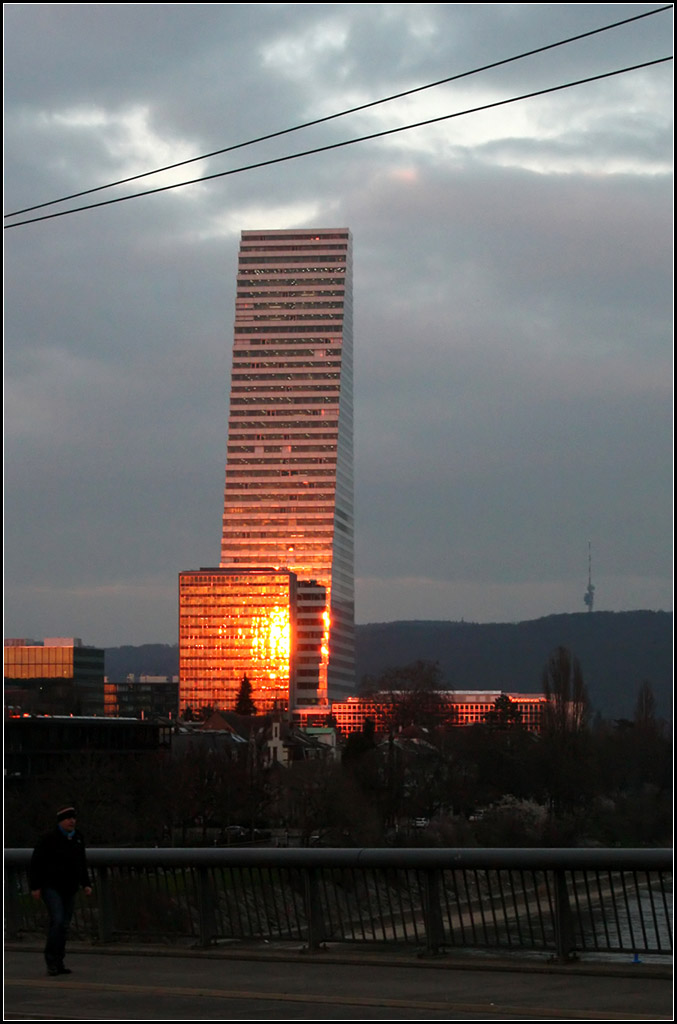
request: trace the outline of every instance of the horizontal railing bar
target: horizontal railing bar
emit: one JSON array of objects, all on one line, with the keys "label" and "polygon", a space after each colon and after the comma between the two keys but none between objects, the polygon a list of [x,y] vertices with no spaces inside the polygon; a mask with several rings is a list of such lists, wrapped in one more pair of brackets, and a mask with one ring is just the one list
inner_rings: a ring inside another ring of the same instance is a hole
[{"label": "horizontal railing bar", "polygon": [[[317,867],[357,868],[463,869],[586,870],[613,870],[672,871],[673,851],[669,848],[634,849],[604,848],[462,848],[263,848],[259,847],[193,848],[105,848],[89,847],[87,854],[90,866],[166,867],[199,866],[304,868]],[[5,866],[10,867],[26,867],[33,852],[26,847],[4,850]]]}]

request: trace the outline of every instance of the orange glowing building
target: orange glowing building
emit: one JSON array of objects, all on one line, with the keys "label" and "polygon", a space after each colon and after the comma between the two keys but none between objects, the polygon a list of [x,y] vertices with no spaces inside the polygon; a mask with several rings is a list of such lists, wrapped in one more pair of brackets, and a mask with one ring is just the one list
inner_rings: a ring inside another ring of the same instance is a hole
[{"label": "orange glowing building", "polygon": [[243,678],[247,676],[252,688],[251,695],[258,713],[268,712],[277,706],[286,707],[295,678],[296,622],[296,575],[288,570],[206,568],[179,573],[179,623],[180,701],[182,713],[190,706],[195,712],[206,706],[214,708],[234,708]]},{"label": "orange glowing building", "polygon": [[[497,690],[485,691],[439,691],[430,691],[434,701],[431,714],[438,718],[440,723],[452,724],[457,727],[485,724],[495,710],[497,698],[507,696],[517,712],[517,720],[526,730],[537,733],[541,731],[547,699],[543,694],[506,693]],[[337,728],[345,735],[363,730],[366,718],[375,722],[377,732],[388,731],[390,715],[399,695],[406,700],[412,693],[404,691],[400,694],[389,693],[350,697],[345,701],[332,703],[331,713],[337,724]]]},{"label": "orange glowing building", "polygon": [[328,707],[328,697],[347,696],[354,689],[354,638],[352,332],[351,235],[346,228],[278,231],[244,231],[239,254],[221,557],[221,567],[232,571],[279,566],[293,573],[298,581],[298,646],[289,704],[296,710]]},{"label": "orange glowing building", "polygon": [[4,638],[4,651],[5,704],[13,704],[17,711],[35,714],[102,714],[104,709],[104,649],[84,645],[80,638],[52,637],[39,641],[24,639]]}]

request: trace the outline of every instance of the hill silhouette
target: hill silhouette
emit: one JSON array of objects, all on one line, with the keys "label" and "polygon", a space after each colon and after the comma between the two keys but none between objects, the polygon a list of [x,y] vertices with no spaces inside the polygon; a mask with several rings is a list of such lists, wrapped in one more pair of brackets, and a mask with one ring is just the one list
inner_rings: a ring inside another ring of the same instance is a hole
[{"label": "hill silhouette", "polygon": [[[648,680],[654,691],[659,716],[671,719],[673,692],[673,614],[666,612],[635,611],[562,614],[516,623],[479,623],[439,621],[399,621],[356,626],[356,682],[366,675],[377,676],[386,668],[402,666],[419,659],[439,662],[444,685],[451,689],[497,690],[529,693],[542,691],[541,674],[549,656],[558,645],[568,647],[579,659],[594,710],[607,719],[632,718],[639,685]],[[106,675],[113,681],[124,680],[128,674],[178,675],[178,645],[149,644],[106,649]]]},{"label": "hill silhouette", "polygon": [[639,685],[646,680],[651,684],[656,698],[658,715],[671,718],[673,688],[672,613],[637,611],[616,613],[606,612],[563,614],[512,624],[483,624],[458,622],[415,621],[372,624],[357,627],[356,636],[357,679],[365,674],[378,676],[385,668],[402,665],[420,658],[439,662],[444,682],[450,689],[481,689],[531,693],[542,690],[541,676],[548,657],[557,646],[567,647],[578,657],[594,710],[606,718],[632,718]]}]

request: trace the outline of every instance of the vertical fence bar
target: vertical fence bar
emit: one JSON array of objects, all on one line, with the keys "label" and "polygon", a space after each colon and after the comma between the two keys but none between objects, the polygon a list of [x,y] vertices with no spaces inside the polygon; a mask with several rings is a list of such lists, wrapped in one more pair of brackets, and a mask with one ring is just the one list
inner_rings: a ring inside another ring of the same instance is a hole
[{"label": "vertical fence bar", "polygon": [[[500,898],[500,905],[506,942],[509,947],[512,946],[512,939],[508,909],[504,885],[505,880],[503,871],[496,871],[496,884]],[[494,901],[491,896],[492,892],[491,882],[489,872],[487,872],[487,890],[492,906],[497,944],[500,945],[500,920],[495,911]],[[508,872],[508,880],[512,876]]]},{"label": "vertical fence bar", "polygon": [[209,871],[207,867],[197,867],[197,884],[199,935],[198,942],[200,947],[205,948],[212,944],[216,931],[214,909],[215,897],[214,888],[210,881]]},{"label": "vertical fence bar", "polygon": [[242,938],[247,934],[243,923],[242,900],[236,899],[234,893],[244,893],[244,869],[240,868],[235,868],[230,871],[231,899],[231,904],[233,911],[231,916],[232,924],[233,937]]},{"label": "vertical fence bar", "polygon": [[650,874],[647,870],[646,874],[647,886],[647,896],[649,903],[651,914],[651,920],[653,928],[653,932],[655,940],[655,944],[660,948],[660,937],[658,924],[658,920],[654,898],[654,891]]},{"label": "vertical fence bar", "polygon": [[633,879],[635,890],[635,900],[638,908],[639,916],[639,921],[642,935],[643,949],[648,951],[649,945],[645,916],[642,906],[642,895],[641,888],[637,872],[633,872]]},{"label": "vertical fence bar", "polygon": [[[599,942],[592,898],[591,895],[589,879],[589,871],[583,870],[581,879],[586,901],[585,906],[592,945],[595,950],[599,950]],[[584,944],[585,929],[583,925],[584,921],[584,915],[580,908],[580,902],[578,896],[578,886],[574,884],[574,891],[576,895],[577,918],[580,923],[581,937],[581,946]]]},{"label": "vertical fence bar", "polygon": [[[483,935],[482,943],[486,946],[491,944],[489,940],[489,934],[486,921],[484,901],[479,873],[477,869],[474,869],[473,874],[475,885],[475,901],[476,907],[479,911],[479,916],[481,923],[482,937]],[[492,913],[494,912],[493,903],[490,891],[488,896]],[[485,870],[485,877],[487,873]]]},{"label": "vertical fence bar", "polygon": [[[466,869],[462,869],[462,876],[464,885],[469,927],[472,939],[471,944],[477,944],[478,940],[478,927],[476,923],[476,919],[474,901],[477,894],[477,872]],[[474,896],[470,885],[471,877],[475,882]],[[484,920],[482,916],[481,922],[484,926]]]},{"label": "vertical fence bar", "polygon": [[602,883],[602,879],[599,870],[595,874],[597,886],[597,898],[601,913],[601,926],[604,933],[605,944],[607,949],[611,948],[610,937],[607,916],[605,909],[605,905],[606,897]]},{"label": "vertical fence bar", "polygon": [[300,880],[297,882],[293,881],[299,877],[299,873],[298,869],[293,869],[288,874],[289,884],[291,892],[291,898],[294,915],[294,925],[296,929],[296,933],[295,937],[302,939],[304,931],[304,922],[303,918],[305,913],[304,904],[303,887]]},{"label": "vertical fence bar", "polygon": [[399,919],[405,941],[409,940],[408,924],[407,920],[409,913],[409,907],[405,907],[405,902],[403,899],[403,893],[407,884],[408,874],[406,869],[402,869],[397,871],[395,878],[395,884],[396,908],[399,913]]},{"label": "vertical fence bar", "polygon": [[242,936],[249,938],[252,936],[252,927],[251,904],[250,893],[251,887],[250,883],[251,875],[251,870],[247,867],[242,867],[239,872],[241,880],[241,891],[244,895],[244,900],[239,902],[244,904],[244,914],[245,922],[245,926],[243,927]]},{"label": "vertical fence bar", "polygon": [[390,871],[385,871],[383,880],[384,888],[384,902],[387,908],[386,915],[390,930],[391,937],[393,940],[397,939],[397,925],[395,915],[393,911],[392,894],[392,877]]},{"label": "vertical fence bar", "polygon": [[295,896],[292,876],[288,870],[281,869],[277,869],[278,876],[283,918],[287,936],[291,937],[293,933],[290,910],[294,911],[294,921],[297,922],[297,916],[295,912]]},{"label": "vertical fence bar", "polygon": [[[636,942],[634,925],[631,912],[626,880],[626,873],[621,873],[621,884],[625,908],[625,917],[630,939],[630,948],[632,952],[639,952]],[[621,948],[623,948],[623,944],[621,940]]]},{"label": "vertical fence bar", "polygon": [[385,873],[384,869],[373,869],[373,888],[374,910],[377,926],[375,930],[375,937],[378,932],[382,940],[386,941],[388,937],[388,930],[386,920],[387,915],[384,912],[384,897]]},{"label": "vertical fence bar", "polygon": [[378,922],[382,938],[385,942],[387,938],[386,919],[383,911],[382,890],[384,883],[384,872],[380,870],[374,872],[374,893],[376,910],[378,915]]},{"label": "vertical fence bar", "polygon": [[261,911],[265,910],[265,903],[263,895],[263,882],[261,869],[255,868],[251,868],[250,873],[252,892],[252,900],[255,922],[255,928],[254,933],[258,938],[266,937],[268,925],[266,915],[265,919],[265,926]]},{"label": "vertical fence bar", "polygon": [[[532,915],[532,905],[534,901],[531,895],[531,891],[533,888],[535,897],[535,887],[533,884],[533,875],[528,882],[524,871],[520,869],[519,874],[524,911],[526,918],[526,926],[529,936],[529,943],[532,948],[536,946],[535,936]],[[522,936],[520,931],[520,938],[523,942]]]},{"label": "vertical fence bar", "polygon": [[520,879],[521,885],[522,906],[521,908],[515,885],[515,872],[510,871],[508,875],[508,881],[511,895],[517,941],[520,946],[524,945],[522,930],[522,909],[526,914],[528,920],[528,905],[526,904],[524,888],[524,881],[523,874]]},{"label": "vertical fence bar", "polygon": [[334,937],[337,933],[344,937],[344,932],[342,924],[342,918],[339,894],[342,886],[342,876],[335,870],[322,872],[321,880],[323,885],[321,890],[325,928],[325,933]]},{"label": "vertical fence bar", "polygon": [[[486,869],[484,873],[484,879],[486,883],[486,898],[488,901],[492,919],[494,932],[494,943],[500,946],[500,927],[496,911],[496,902],[494,898],[491,882],[491,878],[490,869]],[[496,871],[496,884],[505,918],[505,906],[502,882],[499,871]],[[484,904],[485,894],[480,891],[480,904]]]},{"label": "vertical fence bar", "polygon": [[543,876],[544,886],[546,895],[548,918],[548,937],[549,941],[547,946],[553,950],[553,955],[557,956],[557,916],[554,872],[545,870]]},{"label": "vertical fence bar", "polygon": [[97,869],[95,877],[96,881],[95,891],[98,905],[98,937],[100,942],[107,943],[113,941],[114,927],[114,914],[111,874],[111,869],[102,866]]},{"label": "vertical fence bar", "polygon": [[443,928],[445,937],[444,946],[453,945],[453,936],[452,917],[449,899],[448,876],[448,872],[442,872],[441,879],[441,906],[443,921]]},{"label": "vertical fence bar", "polygon": [[[366,904],[368,910],[368,892],[366,875],[364,871],[360,871],[356,882],[356,869],[351,869],[352,887],[352,891],[355,896],[355,907],[358,917],[358,922],[362,940],[366,940],[365,923],[363,912],[363,907]],[[353,938],[355,935],[354,926],[352,930]]]},{"label": "vertical fence bar", "polygon": [[[539,929],[539,939],[542,946],[547,948],[547,934],[543,911],[541,896],[541,886],[538,872],[532,871],[532,879]],[[546,896],[549,894],[546,886],[545,892]]]},{"label": "vertical fence bar", "polygon": [[425,894],[424,885],[422,879],[422,873],[419,868],[411,872],[414,877],[416,885],[413,891],[415,894],[415,899],[412,903],[412,921],[415,940],[418,943],[426,938],[420,934],[420,925],[423,921],[423,910],[425,898]]},{"label": "vertical fence bar", "polygon": [[361,896],[356,898],[356,909],[359,914],[360,927],[363,940],[368,940],[373,933],[373,917],[372,912],[368,870],[357,868],[354,873],[358,874],[358,882],[361,892]]},{"label": "vertical fence bar", "polygon": [[262,887],[262,892],[266,887],[269,895],[265,901],[265,905],[267,909],[267,928],[269,937],[281,937],[282,932],[279,912],[278,891],[272,873],[270,869],[261,869]]},{"label": "vertical fence bar", "polygon": [[554,924],[555,930],[556,958],[562,962],[569,960],[575,948],[574,937],[573,917],[570,905],[566,879],[566,873],[564,869],[554,869],[555,917]]},{"label": "vertical fence bar", "polygon": [[[459,872],[456,869],[451,872],[452,878],[452,883],[456,906],[456,912],[458,929],[460,934],[461,945],[465,945],[465,933],[464,910],[462,896],[458,884],[458,876]],[[455,929],[452,928],[451,933],[454,938],[454,945],[458,944],[455,940]],[[463,880],[465,873],[462,874]]]},{"label": "vertical fence bar", "polygon": [[[671,910],[668,907],[668,903],[664,876],[663,871],[659,872],[660,889],[665,923],[667,932],[668,948],[671,951],[673,947],[672,918]],[[663,948],[659,941],[658,950],[662,951]],[[670,890],[672,893],[672,884]]]},{"label": "vertical fence bar", "polygon": [[611,897],[613,916],[613,923],[615,926],[615,938],[620,947],[622,943],[622,938],[621,925],[618,910],[618,905],[616,887],[614,880],[614,876],[611,871],[607,871],[607,880]]}]

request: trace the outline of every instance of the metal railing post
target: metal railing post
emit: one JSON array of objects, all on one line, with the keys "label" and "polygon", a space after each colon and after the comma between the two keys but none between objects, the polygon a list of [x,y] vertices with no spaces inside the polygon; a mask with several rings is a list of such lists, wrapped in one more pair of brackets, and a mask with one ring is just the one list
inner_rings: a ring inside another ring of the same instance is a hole
[{"label": "metal railing post", "polygon": [[21,892],[20,873],[12,868],[8,868],[7,873],[5,895],[5,913],[6,933],[8,938],[14,938],[18,936],[22,929],[22,917],[19,897]]},{"label": "metal railing post", "polygon": [[561,963],[570,960],[575,951],[573,915],[571,909],[566,880],[566,873],[564,869],[554,869],[555,918],[554,923],[556,947],[556,957]]},{"label": "metal railing post", "polygon": [[304,885],[305,907],[307,926],[307,950],[311,953],[319,950],[324,939],[324,932],[322,912],[319,889],[319,880],[317,868],[309,867],[304,872]]},{"label": "metal railing post", "polygon": [[426,941],[425,954],[430,955],[438,955],[441,947],[444,943],[444,931],[441,908],[440,891],[441,871],[437,869],[427,869],[424,875],[424,887],[423,912]]},{"label": "metal railing post", "polygon": [[114,928],[114,919],[111,877],[110,869],[105,866],[101,866],[96,869],[96,880],[95,893],[97,898],[98,912],[98,940],[102,943],[108,943],[113,940]]},{"label": "metal railing post", "polygon": [[198,944],[201,948],[208,947],[213,943],[216,933],[216,928],[214,908],[215,894],[209,878],[209,870],[205,867],[198,867],[197,872],[199,933]]}]

